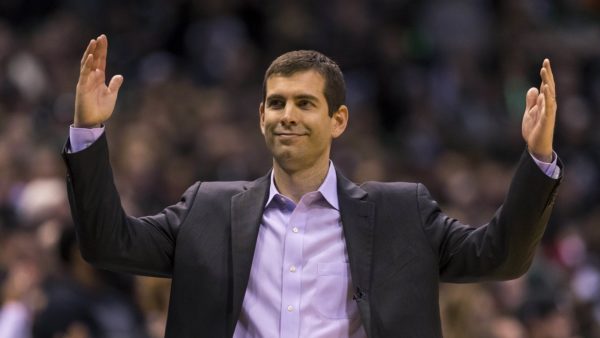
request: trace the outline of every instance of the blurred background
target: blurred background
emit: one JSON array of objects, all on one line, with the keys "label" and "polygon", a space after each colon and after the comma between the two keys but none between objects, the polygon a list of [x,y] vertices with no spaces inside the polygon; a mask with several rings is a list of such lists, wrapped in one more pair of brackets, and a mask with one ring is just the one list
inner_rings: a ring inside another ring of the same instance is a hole
[{"label": "blurred background", "polygon": [[527,1],[473,0],[446,1],[340,0],[325,1],[189,0],[110,1],[104,0],[1,0],[0,5],[0,338],[163,337],[170,281],[116,274],[92,268],[81,259],[75,240],[64,184],[65,168],[59,155],[72,122],[74,97],[81,55],[89,40],[104,32],[109,36],[108,75],[123,74],[125,78],[114,116],[106,125],[117,182],[126,211],[134,215],[152,214],[175,202],[193,181],[253,179],[268,172],[271,161],[257,126],[263,72],[273,58],[292,49],[316,49],[337,60],[345,74],[351,119],[347,133],[334,143],[333,158],[337,167],[354,181],[423,181],[448,214],[476,226],[485,222],[501,204],[515,166],[525,148],[520,127],[526,89],[540,84],[539,71],[544,56],[551,59],[557,84],[558,114],[555,148],[567,167],[551,221],[531,270],[523,277],[510,282],[466,285],[441,284],[441,307],[445,338],[600,337],[600,0]]}]

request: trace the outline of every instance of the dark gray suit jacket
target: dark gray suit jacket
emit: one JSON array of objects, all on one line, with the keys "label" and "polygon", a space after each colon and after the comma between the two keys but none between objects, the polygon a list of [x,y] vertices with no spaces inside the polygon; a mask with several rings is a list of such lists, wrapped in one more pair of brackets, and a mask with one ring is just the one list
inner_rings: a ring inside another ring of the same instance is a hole
[{"label": "dark gray suit jacket", "polygon": [[[504,204],[488,224],[475,228],[465,225],[443,214],[422,184],[367,182],[359,187],[338,173],[338,195],[353,284],[361,318],[369,337],[442,337],[438,303],[438,285],[439,281],[458,282],[511,279],[523,274],[531,264],[535,249],[542,236],[550,214],[559,180],[550,179],[540,171],[528,154],[524,153],[519,163]],[[180,202],[153,216],[134,218],[125,214],[113,181],[105,135],[84,151],[71,154],[62,152],[68,168],[67,178],[70,204],[83,257],[98,267],[144,275],[172,277],[172,285],[166,338],[230,337],[237,323],[247,285],[260,222],[270,183],[268,175],[251,182],[197,182],[185,192]]]}]

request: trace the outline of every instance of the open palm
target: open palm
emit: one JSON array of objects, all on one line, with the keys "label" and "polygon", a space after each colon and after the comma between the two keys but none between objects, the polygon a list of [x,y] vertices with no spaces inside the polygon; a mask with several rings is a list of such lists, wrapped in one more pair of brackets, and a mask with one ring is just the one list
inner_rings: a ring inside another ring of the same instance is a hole
[{"label": "open palm", "polygon": [[549,60],[545,58],[540,73],[542,80],[539,91],[536,87],[530,88],[526,95],[526,106],[522,123],[522,134],[524,139],[527,143],[529,150],[537,159],[549,162],[552,160],[553,145],[552,147],[557,105],[556,100],[554,80]]},{"label": "open palm", "polygon": [[107,120],[112,115],[115,105],[119,89],[123,82],[123,77],[120,75],[113,76],[107,87],[105,81],[106,61],[108,46],[108,41],[106,35],[101,35],[96,39],[92,39],[88,45],[82,57],[79,80],[77,85],[75,105],[74,126],[84,128],[97,127]]}]

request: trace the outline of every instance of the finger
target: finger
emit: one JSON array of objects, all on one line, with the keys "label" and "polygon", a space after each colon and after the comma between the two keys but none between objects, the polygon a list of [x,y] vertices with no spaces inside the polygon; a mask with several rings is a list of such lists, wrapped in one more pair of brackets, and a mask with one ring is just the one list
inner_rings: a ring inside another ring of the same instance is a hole
[{"label": "finger", "polygon": [[91,39],[82,56],[82,58],[80,64],[82,68],[84,64],[87,59],[88,55],[94,51],[96,47],[96,41],[95,39]]},{"label": "finger", "polygon": [[96,38],[96,47],[94,53],[94,68],[97,69],[98,69],[100,61],[100,55],[102,51],[103,47],[102,35],[101,35]]},{"label": "finger", "polygon": [[540,114],[540,118],[541,118],[545,117],[547,109],[546,110],[545,103],[545,96],[542,94],[544,93],[540,93],[537,98],[536,106],[538,107],[538,110]]},{"label": "finger", "polygon": [[543,71],[542,71],[545,77],[545,83],[548,87],[548,93],[547,100],[550,101],[555,101],[556,97],[556,94],[554,80],[550,70],[548,68],[544,68]]},{"label": "finger", "polygon": [[545,111],[546,115],[554,114],[556,110],[555,107],[556,107],[554,99],[553,93],[552,93],[549,85],[545,85],[544,87],[544,91]]},{"label": "finger", "polygon": [[528,136],[535,127],[538,122],[539,119],[538,114],[539,116],[539,106],[535,105],[533,107],[524,114],[522,122],[522,130],[524,138],[527,140],[529,139],[529,136]]},{"label": "finger", "polygon": [[546,68],[542,68],[541,72],[540,73],[543,79],[542,86],[548,86],[549,91],[549,95],[548,99],[554,99],[555,95],[554,85],[553,81],[549,72]]},{"label": "finger", "polygon": [[90,77],[90,74],[92,71],[94,60],[93,55],[89,53],[81,68],[80,74],[79,83],[83,85],[87,83]]},{"label": "finger", "polygon": [[123,76],[121,75],[116,75],[114,76],[113,76],[108,85],[109,93],[113,93],[117,94],[124,80]]},{"label": "finger", "polygon": [[546,58],[543,63],[544,67],[547,71],[549,76],[549,80],[548,84],[552,86],[553,89],[555,85],[555,82],[551,66],[550,60]]},{"label": "finger", "polygon": [[540,87],[540,91],[541,90],[543,85],[547,84],[550,86],[550,90],[551,96],[547,98],[550,99],[555,99],[555,84],[553,74],[551,68],[549,59],[545,58],[547,59],[544,59],[542,67],[540,71],[540,75],[542,78],[542,83]]},{"label": "finger", "polygon": [[96,68],[101,69],[99,70],[105,71],[106,67],[106,59],[107,55],[108,43],[107,37],[103,34],[98,37],[98,46],[97,61]]},{"label": "finger", "polygon": [[542,61],[542,66],[540,69],[539,73],[541,80],[541,81],[539,88],[541,94],[544,84],[548,83],[547,82],[547,76],[545,73],[545,65],[546,59],[544,59],[543,63]]},{"label": "finger", "polygon": [[539,119],[539,115],[542,111],[543,109],[542,102],[543,95],[542,93],[538,93],[534,98],[533,96],[534,104],[528,111],[530,116],[533,120],[534,121],[538,121]]}]

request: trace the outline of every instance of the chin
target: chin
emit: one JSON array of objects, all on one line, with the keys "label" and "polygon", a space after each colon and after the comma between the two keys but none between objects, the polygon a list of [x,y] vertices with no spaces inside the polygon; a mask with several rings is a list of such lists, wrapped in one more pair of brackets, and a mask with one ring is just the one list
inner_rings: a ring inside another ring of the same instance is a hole
[{"label": "chin", "polygon": [[299,168],[303,167],[304,160],[296,153],[288,150],[284,150],[273,154],[274,159],[280,167],[284,169],[293,171]]},{"label": "chin", "polygon": [[272,153],[274,158],[278,163],[282,163],[294,161],[295,156],[294,155],[292,151],[288,150],[280,150],[278,151],[273,151]]}]

